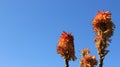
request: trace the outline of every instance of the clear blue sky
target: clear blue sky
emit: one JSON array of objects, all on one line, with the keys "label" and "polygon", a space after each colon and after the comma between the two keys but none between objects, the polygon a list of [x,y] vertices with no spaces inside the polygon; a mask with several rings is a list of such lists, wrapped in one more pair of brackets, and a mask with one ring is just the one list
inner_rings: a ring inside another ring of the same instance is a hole
[{"label": "clear blue sky", "polygon": [[0,0],[0,67],[64,67],[64,60],[57,54],[56,49],[57,44],[60,36],[63,30],[67,32],[71,32],[74,36],[75,50],[77,58],[77,60],[73,62],[74,61],[70,61],[70,67],[79,67],[79,61],[81,57],[80,54],[79,50],[83,48],[89,48],[92,54],[93,55],[94,55],[98,58],[97,53],[93,39],[94,39],[94,32],[93,32],[91,23],[98,10],[102,10],[103,8],[106,12],[106,10],[110,10],[112,14],[112,19],[114,23],[116,26],[114,34],[111,39],[112,39],[112,42],[108,48],[110,51],[108,55],[106,57],[104,61],[104,67],[120,67],[120,51],[120,44],[119,46],[120,38],[120,1],[118,0]]}]

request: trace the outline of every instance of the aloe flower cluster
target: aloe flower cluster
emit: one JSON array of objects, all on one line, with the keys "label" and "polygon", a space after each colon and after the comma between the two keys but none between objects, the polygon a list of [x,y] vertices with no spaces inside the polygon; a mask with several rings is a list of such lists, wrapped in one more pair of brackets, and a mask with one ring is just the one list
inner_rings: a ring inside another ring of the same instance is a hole
[{"label": "aloe flower cluster", "polygon": [[[106,11],[98,11],[92,22],[93,29],[95,33],[95,37],[94,39],[96,48],[98,52],[99,58],[99,66],[97,67],[103,67],[103,61],[106,55],[108,54],[109,50],[106,48],[109,46],[109,42],[111,42],[111,39],[110,39],[114,32],[115,25],[113,23],[111,17],[111,13],[108,11],[104,12]],[[69,67],[69,61],[72,60],[74,61],[76,59],[74,45],[74,38],[72,34],[71,33],[63,32],[61,35],[57,45],[57,53],[61,55],[65,61],[65,67]],[[80,60],[80,67],[95,67],[98,63],[98,61],[97,61],[95,56],[92,56],[88,48],[86,48],[82,50],[81,53],[82,58]]]},{"label": "aloe flower cluster", "polygon": [[109,51],[108,49],[107,51],[107,48],[109,44],[107,44],[111,41],[110,38],[113,34],[114,29],[115,27],[111,19],[111,13],[109,11],[103,12],[105,11],[100,12],[98,11],[97,15],[95,17],[92,22],[93,28],[96,35],[95,38],[96,49],[97,48],[100,60],[100,65],[99,63],[100,67],[102,67],[103,63],[103,58],[104,60],[105,56]]},{"label": "aloe flower cluster", "polygon": [[80,66],[83,67],[95,67],[96,64],[97,66],[97,61],[95,56],[91,56],[90,52],[87,48],[82,50],[82,55],[81,53],[82,59],[80,61]]},{"label": "aloe flower cluster", "polygon": [[68,67],[68,61],[71,60],[75,60],[76,59],[75,55],[74,46],[74,37],[69,33],[63,32],[60,37],[57,47],[57,51],[58,53],[59,54],[63,57],[66,63],[66,67]]}]

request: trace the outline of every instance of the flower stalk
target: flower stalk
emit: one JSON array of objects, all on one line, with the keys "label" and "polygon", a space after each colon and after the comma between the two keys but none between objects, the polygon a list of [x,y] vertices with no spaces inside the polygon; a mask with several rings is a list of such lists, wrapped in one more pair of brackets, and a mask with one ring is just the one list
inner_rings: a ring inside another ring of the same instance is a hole
[{"label": "flower stalk", "polygon": [[69,67],[69,62],[66,58],[65,61],[65,67]]},{"label": "flower stalk", "polygon": [[69,67],[69,61],[72,60],[74,61],[76,58],[74,48],[74,37],[69,33],[64,32],[62,33],[57,46],[57,53],[59,54],[64,58],[65,62],[65,67]]},{"label": "flower stalk", "polygon": [[113,34],[113,33],[115,26],[112,21],[111,18],[111,13],[109,11],[103,12],[105,11],[99,12],[98,10],[98,12],[94,19],[93,20],[92,24],[93,26],[94,31],[96,35],[94,40],[96,45],[96,49],[97,48],[100,61],[99,60],[100,64],[99,62],[99,67],[103,67],[103,62],[106,55],[108,54],[109,50],[107,50],[107,47],[110,45],[107,43],[111,42],[110,38]]}]

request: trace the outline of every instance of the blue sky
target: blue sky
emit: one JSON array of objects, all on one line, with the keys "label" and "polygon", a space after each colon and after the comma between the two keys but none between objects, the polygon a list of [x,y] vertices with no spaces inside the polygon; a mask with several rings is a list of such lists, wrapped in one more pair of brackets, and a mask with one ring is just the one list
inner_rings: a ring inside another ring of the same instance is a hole
[{"label": "blue sky", "polygon": [[111,11],[112,15],[112,20],[116,26],[114,33],[114,36],[112,36],[112,42],[108,48],[110,51],[108,55],[106,57],[104,61],[104,67],[120,67],[119,60],[120,55],[119,51],[120,51],[119,45],[120,39],[119,35],[120,33],[120,25],[119,21],[120,17],[120,10],[119,5],[120,1],[118,0],[0,0],[0,67],[64,67],[64,60],[57,54],[56,49],[57,44],[61,33],[64,31],[72,33],[74,35],[75,53],[76,51],[77,60],[73,62],[74,61],[70,61],[70,67],[80,67],[79,65],[79,61],[81,57],[80,54],[80,50],[84,48],[89,48],[92,54],[93,55],[94,55],[98,58],[97,53],[94,42],[93,40],[95,35],[92,29],[92,27],[91,23],[98,10],[102,11],[102,9]]}]

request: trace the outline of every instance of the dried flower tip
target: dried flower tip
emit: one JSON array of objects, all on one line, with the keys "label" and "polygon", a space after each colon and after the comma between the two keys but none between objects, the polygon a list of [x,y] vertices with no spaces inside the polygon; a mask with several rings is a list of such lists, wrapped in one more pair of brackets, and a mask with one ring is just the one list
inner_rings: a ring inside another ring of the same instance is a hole
[{"label": "dried flower tip", "polygon": [[92,24],[94,29],[94,33],[95,32],[98,34],[102,34],[100,32],[104,33],[104,35],[108,36],[106,37],[111,37],[113,33],[114,27],[115,27],[111,20],[111,13],[108,11],[104,12],[103,10],[102,12],[98,12],[94,19],[93,18]]},{"label": "dried flower tip", "polygon": [[81,54],[82,57],[87,57],[85,56],[90,55],[90,52],[88,48],[86,48],[81,51],[82,53],[81,52],[82,56]]}]

